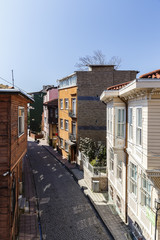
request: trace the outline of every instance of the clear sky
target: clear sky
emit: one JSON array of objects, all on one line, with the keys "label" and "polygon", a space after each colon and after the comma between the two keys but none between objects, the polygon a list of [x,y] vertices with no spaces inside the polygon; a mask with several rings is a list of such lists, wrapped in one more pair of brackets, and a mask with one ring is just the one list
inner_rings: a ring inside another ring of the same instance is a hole
[{"label": "clear sky", "polygon": [[[122,61],[120,69],[125,70],[138,70],[142,74],[160,68],[160,63],[159,59],[160,53],[160,20],[159,16],[160,0],[0,0],[0,76],[11,82],[11,70],[14,69],[15,84],[22,88],[28,92],[41,90],[43,85],[52,84],[57,85],[56,80],[74,72],[76,70],[75,65],[78,61],[79,57],[92,54],[94,50],[100,50],[105,54],[107,59],[116,56],[120,57]],[[4,83],[1,79],[0,83]]]}]

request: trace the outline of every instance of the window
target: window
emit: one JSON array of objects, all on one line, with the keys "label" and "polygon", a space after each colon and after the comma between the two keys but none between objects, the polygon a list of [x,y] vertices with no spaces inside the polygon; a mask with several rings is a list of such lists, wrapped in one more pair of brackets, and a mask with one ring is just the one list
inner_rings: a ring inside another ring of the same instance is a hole
[{"label": "window", "polygon": [[112,108],[108,108],[107,114],[107,118],[108,122],[107,124],[108,132],[112,133]]},{"label": "window", "polygon": [[18,136],[22,135],[24,132],[24,119],[25,121],[24,116],[24,107],[19,107],[18,110]]},{"label": "window", "polygon": [[114,171],[114,154],[112,149],[111,148],[109,153],[110,155],[110,171]]},{"label": "window", "polygon": [[136,130],[136,140],[138,145],[142,145],[142,108],[137,108],[136,115],[137,119]]},{"label": "window", "polygon": [[71,86],[75,86],[77,83],[77,76],[75,75],[72,76],[67,78],[67,79],[60,81],[59,82],[59,87],[61,88]]},{"label": "window", "polygon": [[65,100],[65,109],[69,109],[69,102],[67,97]]},{"label": "window", "polygon": [[130,163],[129,170],[129,190],[130,192],[135,194],[136,196],[137,194],[137,166],[132,163]]},{"label": "window", "polygon": [[50,118],[53,118],[53,109],[51,109],[53,108],[49,109]]},{"label": "window", "polygon": [[65,120],[65,130],[68,131],[68,127],[69,123],[68,120]]},{"label": "window", "polygon": [[151,184],[149,180],[146,176],[146,174],[142,173],[141,176],[141,204],[145,206],[149,206],[150,208],[151,204]]},{"label": "window", "polygon": [[132,140],[133,138],[133,108],[129,108],[129,123],[128,121],[129,129],[129,140]]},{"label": "window", "polygon": [[63,119],[60,119],[60,128],[63,129]]},{"label": "window", "polygon": [[74,122],[72,122],[72,133],[75,138],[76,136],[76,123]]},{"label": "window", "polygon": [[63,139],[61,137],[60,142],[60,147],[63,148]]},{"label": "window", "polygon": [[122,161],[119,160],[117,164],[117,178],[121,180],[122,180]]},{"label": "window", "polygon": [[55,112],[55,118],[58,118],[58,109],[56,107]]},{"label": "window", "polygon": [[124,138],[125,136],[125,109],[123,108],[118,108],[117,111],[117,136],[120,137]]},{"label": "window", "polygon": [[73,116],[76,116],[76,98],[72,98],[72,112]]},{"label": "window", "polygon": [[60,99],[60,109],[63,109],[63,99]]},{"label": "window", "polygon": [[121,213],[121,201],[119,197],[120,196],[116,196],[116,205],[119,212]]},{"label": "window", "polygon": [[65,142],[65,151],[68,152],[69,151],[69,147],[68,143]]},{"label": "window", "polygon": [[112,201],[113,199],[113,189],[111,185],[109,188],[109,195],[111,199]]}]

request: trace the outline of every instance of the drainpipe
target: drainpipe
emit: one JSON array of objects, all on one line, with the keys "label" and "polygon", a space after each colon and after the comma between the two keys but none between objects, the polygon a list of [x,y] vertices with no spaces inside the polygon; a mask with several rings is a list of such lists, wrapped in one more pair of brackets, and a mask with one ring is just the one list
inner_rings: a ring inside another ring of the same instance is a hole
[{"label": "drainpipe", "polygon": [[128,140],[127,142],[128,138],[128,105],[127,101],[126,101],[120,97],[118,95],[118,99],[119,97],[121,101],[124,102],[126,109],[126,121],[125,136],[125,142],[124,151],[126,155],[126,172],[125,187],[125,222],[127,225],[128,219],[128,195],[127,191],[128,187],[128,152],[127,154]]},{"label": "drainpipe", "polygon": [[157,234],[157,224],[158,216],[158,212],[160,209],[160,205],[159,207],[160,203],[160,202],[158,202],[155,198],[155,207],[156,211],[155,224],[155,233],[154,240],[156,240],[157,236],[156,238]]}]

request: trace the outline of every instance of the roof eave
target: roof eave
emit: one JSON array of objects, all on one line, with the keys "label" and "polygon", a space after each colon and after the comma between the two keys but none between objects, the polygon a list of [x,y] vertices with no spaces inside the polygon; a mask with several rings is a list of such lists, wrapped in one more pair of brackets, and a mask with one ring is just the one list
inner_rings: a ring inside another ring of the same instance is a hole
[{"label": "roof eave", "polygon": [[100,100],[103,102],[107,102],[114,98],[114,97],[118,97],[119,93],[119,90],[106,90],[104,91],[103,91],[100,97]]}]

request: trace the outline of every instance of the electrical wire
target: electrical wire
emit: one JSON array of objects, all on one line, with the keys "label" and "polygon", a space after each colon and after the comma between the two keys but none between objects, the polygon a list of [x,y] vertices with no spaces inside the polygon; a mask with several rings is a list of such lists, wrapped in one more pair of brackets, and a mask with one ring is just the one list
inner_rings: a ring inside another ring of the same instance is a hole
[{"label": "electrical wire", "polygon": [[[9,84],[12,85],[12,83],[5,79],[1,77],[0,78],[0,79]],[[28,94],[26,91],[16,85],[14,85],[15,87],[24,92],[27,94]]]}]

